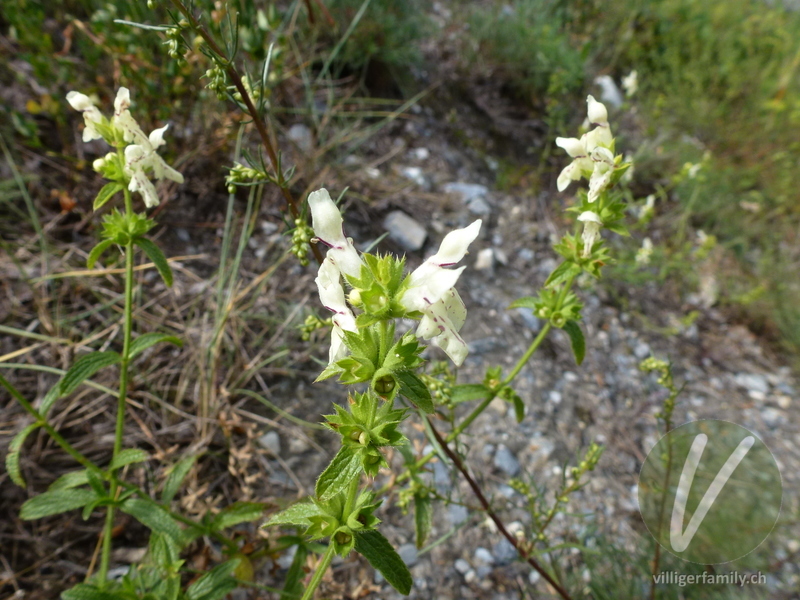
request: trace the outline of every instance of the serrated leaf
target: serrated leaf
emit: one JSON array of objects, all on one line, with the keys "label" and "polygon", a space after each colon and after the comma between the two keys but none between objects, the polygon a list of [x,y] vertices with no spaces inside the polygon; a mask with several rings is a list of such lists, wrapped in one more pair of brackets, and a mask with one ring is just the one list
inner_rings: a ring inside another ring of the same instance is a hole
[{"label": "serrated leaf", "polygon": [[154,332],[141,335],[132,341],[131,343],[129,355],[131,359],[133,358],[145,350],[159,343],[163,343],[164,342],[173,344],[179,347],[183,346],[182,340],[178,337],[160,333]]},{"label": "serrated leaf", "polygon": [[463,384],[461,385],[457,385],[452,388],[451,397],[453,401],[457,403],[482,399],[485,399],[490,392],[483,384]]},{"label": "serrated leaf", "polygon": [[545,287],[550,287],[568,279],[571,276],[577,276],[581,271],[581,267],[573,262],[571,261],[566,261],[558,265],[554,271],[549,276],[545,283]]},{"label": "serrated leaf", "polygon": [[166,479],[162,490],[161,501],[164,504],[170,504],[174,498],[183,481],[188,474],[200,454],[188,456],[182,459],[171,468],[169,474]]},{"label": "serrated leaf", "polygon": [[273,515],[263,526],[264,528],[275,525],[293,525],[307,527],[311,524],[309,518],[320,514],[320,510],[314,502],[304,499]]},{"label": "serrated leaf", "polygon": [[105,239],[97,244],[90,252],[87,259],[87,269],[93,269],[95,264],[100,257],[115,241],[109,239]]},{"label": "serrated leaf", "polygon": [[533,310],[537,307],[535,305],[537,301],[537,297],[523,297],[516,300],[509,305],[508,309],[519,308],[527,308]]},{"label": "serrated leaf", "polygon": [[187,589],[185,595],[187,600],[219,600],[239,586],[237,581],[230,576],[237,567],[239,563],[239,559],[231,559],[217,566],[202,576]]},{"label": "serrated leaf", "polygon": [[153,503],[140,499],[131,498],[125,501],[120,505],[120,509],[124,512],[132,516],[153,531],[167,535],[177,542],[180,541],[182,532],[177,522],[169,513],[159,506]]},{"label": "serrated leaf", "polygon": [[237,502],[224,509],[215,516],[211,524],[211,528],[216,531],[220,531],[224,529],[241,523],[254,521],[260,519],[263,515],[266,505],[265,503],[245,502]]},{"label": "serrated leaf", "polygon": [[395,378],[400,382],[400,393],[408,399],[424,412],[430,414],[434,412],[434,407],[428,387],[425,384],[415,373],[405,370],[401,370],[394,373]]},{"label": "serrated leaf", "polygon": [[579,325],[574,321],[569,321],[564,325],[563,330],[569,335],[576,362],[579,366],[581,364],[585,356],[585,338]]},{"label": "serrated leaf", "polygon": [[5,460],[6,469],[12,481],[20,487],[25,488],[26,483],[21,473],[19,462],[20,454],[20,450],[27,437],[40,426],[37,422],[27,426],[17,433],[10,443],[8,449],[8,453]]},{"label": "serrated leaf", "polygon": [[120,600],[120,596],[111,592],[102,591],[94,585],[84,583],[80,583],[74,587],[61,593],[60,600]]},{"label": "serrated leaf", "polygon": [[331,462],[319,477],[316,484],[315,491],[317,498],[323,502],[335,496],[349,485],[353,478],[359,476],[361,471],[361,462],[359,457],[353,449],[348,446],[343,446]]},{"label": "serrated leaf", "polygon": [[61,383],[60,379],[47,393],[42,400],[39,406],[39,411],[42,416],[46,417],[54,404],[59,398]]},{"label": "serrated leaf", "polygon": [[118,469],[129,464],[148,461],[150,457],[149,453],[141,449],[135,448],[129,448],[121,451],[117,456],[113,458],[109,465],[108,469]]},{"label": "serrated leaf", "polygon": [[385,538],[377,529],[356,534],[355,547],[356,551],[366,558],[373,568],[379,571],[390,584],[401,594],[409,595],[413,581],[408,568],[386,538]]},{"label": "serrated leaf", "polygon": [[124,188],[122,184],[118,182],[111,182],[102,187],[93,203],[93,210],[97,210],[105,204],[117,193],[123,190]]},{"label": "serrated leaf", "polygon": [[173,277],[171,269],[167,260],[160,248],[153,242],[145,238],[138,237],[134,239],[134,243],[139,246],[153,263],[167,286],[171,288],[173,281]]},{"label": "serrated leaf", "polygon": [[71,393],[84,381],[92,376],[101,369],[121,362],[121,357],[118,353],[111,351],[95,352],[84,356],[77,360],[64,376],[60,383],[59,390],[59,395],[63,397]]},{"label": "serrated leaf", "polygon": [[414,497],[415,523],[416,543],[417,548],[423,547],[430,533],[432,527],[433,509],[431,500],[428,495],[416,494]]},{"label": "serrated leaf", "polygon": [[77,509],[82,507],[95,500],[99,496],[91,489],[63,489],[43,493],[30,499],[23,504],[20,511],[20,517],[24,520],[32,520]]},{"label": "serrated leaf", "polygon": [[80,470],[67,473],[61,476],[48,487],[48,491],[53,491],[67,489],[71,489],[83,485],[87,485],[89,481],[88,473],[88,469],[82,469]]},{"label": "serrated leaf", "polygon": [[96,499],[83,507],[82,514],[82,518],[85,522],[89,518],[94,510],[99,506],[103,505],[107,505],[113,502],[110,497],[105,497]]}]

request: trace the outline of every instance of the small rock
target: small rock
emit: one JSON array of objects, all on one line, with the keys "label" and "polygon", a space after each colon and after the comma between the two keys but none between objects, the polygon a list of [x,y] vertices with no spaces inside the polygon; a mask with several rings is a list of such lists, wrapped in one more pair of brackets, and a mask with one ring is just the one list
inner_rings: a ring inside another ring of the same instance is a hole
[{"label": "small rock", "polygon": [[421,147],[411,150],[411,156],[416,159],[422,161],[428,159],[430,152],[427,148]]},{"label": "small rock", "polygon": [[500,345],[498,339],[493,337],[471,341],[473,342],[468,342],[469,354],[479,355],[496,349]]},{"label": "small rock", "polygon": [[517,558],[517,551],[507,539],[503,538],[493,546],[493,555],[497,564],[504,565],[511,563]]},{"label": "small rock", "polygon": [[557,405],[561,403],[562,399],[562,395],[559,391],[553,390],[549,392],[549,401],[554,404]]},{"label": "small rock", "polygon": [[184,228],[176,228],[174,231],[179,240],[183,241],[183,242],[187,243],[191,241],[191,237],[188,231]]},{"label": "small rock", "polygon": [[466,204],[474,199],[486,196],[488,193],[488,188],[482,185],[456,182],[452,182],[445,185],[443,189],[447,193],[451,193],[458,194],[461,198],[462,202]]},{"label": "small rock", "polygon": [[494,254],[493,249],[489,248],[484,249],[479,251],[477,257],[475,264],[475,269],[480,270],[491,270],[494,265]]},{"label": "small rock", "polygon": [[455,561],[454,566],[457,572],[463,575],[470,571],[471,567],[469,563],[463,558],[460,558]]},{"label": "small rock", "polygon": [[476,573],[473,569],[470,569],[464,576],[465,582],[467,583],[471,583],[475,582],[478,578],[477,574]]},{"label": "small rock", "polygon": [[364,172],[367,176],[368,177],[372,179],[378,179],[381,175],[381,173],[379,169],[374,167],[369,167],[364,169]]},{"label": "small rock", "polygon": [[402,175],[411,180],[421,187],[425,187],[427,182],[422,169],[418,167],[405,167],[400,170]]},{"label": "small rock", "polygon": [[517,459],[509,449],[504,444],[500,444],[497,449],[494,459],[494,465],[509,475],[513,477],[519,474],[520,470],[520,465]]},{"label": "small rock", "polygon": [[651,354],[651,350],[648,344],[643,342],[639,342],[635,347],[633,352],[637,359],[642,360],[648,358]]},{"label": "small rock", "polygon": [[541,325],[540,321],[533,313],[530,308],[521,308],[516,309],[518,313],[521,317],[526,326],[532,331],[537,332],[541,329]]},{"label": "small rock", "polygon": [[404,250],[411,251],[419,250],[423,245],[427,236],[425,228],[415,220],[401,211],[393,211],[388,214],[384,220],[383,226],[389,232],[389,237],[401,246]]},{"label": "small rock", "polygon": [[541,577],[538,571],[532,570],[531,570],[528,577],[530,585],[534,585],[539,581]]},{"label": "small rock", "polygon": [[518,258],[526,263],[529,263],[533,261],[535,257],[535,252],[528,248],[521,248],[517,253]]},{"label": "small rock", "polygon": [[311,150],[313,143],[313,138],[311,130],[305,124],[294,124],[289,129],[287,133],[288,138],[296,144],[300,150],[307,151]]},{"label": "small rock", "polygon": [[508,407],[508,403],[504,400],[498,397],[492,400],[489,405],[489,408],[495,412],[500,416],[504,416],[506,414]]},{"label": "small rock", "polygon": [[495,561],[493,556],[491,552],[487,549],[483,547],[477,547],[474,553],[474,558],[476,565],[480,566],[483,565],[493,565]]},{"label": "small rock", "polygon": [[264,221],[260,222],[260,226],[262,231],[265,235],[270,235],[276,232],[279,228],[278,224],[270,221]]},{"label": "small rock", "polygon": [[467,520],[469,515],[468,510],[465,506],[455,504],[451,504],[448,508],[448,517],[450,521],[451,525],[455,526],[459,525]]},{"label": "small rock", "polygon": [[790,408],[792,401],[791,396],[782,395],[778,395],[775,400],[779,407],[785,410]]},{"label": "small rock", "polygon": [[767,407],[762,410],[761,413],[762,418],[765,424],[772,429],[774,429],[786,423],[787,419],[784,413],[778,409]]},{"label": "small rock", "polygon": [[477,197],[467,202],[467,208],[469,212],[477,216],[488,217],[491,213],[492,209],[488,202],[482,197]]},{"label": "small rock", "polygon": [[258,438],[258,442],[262,447],[266,449],[275,456],[279,456],[281,450],[279,434],[275,431],[269,431]]},{"label": "small rock", "polygon": [[735,376],[735,380],[738,385],[750,391],[761,392],[759,393],[766,394],[769,390],[769,385],[766,378],[762,375],[753,373],[740,373]]},{"label": "small rock", "polygon": [[293,437],[289,443],[289,449],[291,453],[296,454],[300,454],[308,450],[310,446],[308,442],[302,437]]},{"label": "small rock", "polygon": [[293,545],[283,554],[275,561],[281,569],[289,569],[291,566],[295,555],[297,551],[298,546]]},{"label": "small rock", "polygon": [[397,551],[400,557],[406,565],[410,567],[417,563],[418,557],[417,549],[414,544],[407,543],[400,546]]}]

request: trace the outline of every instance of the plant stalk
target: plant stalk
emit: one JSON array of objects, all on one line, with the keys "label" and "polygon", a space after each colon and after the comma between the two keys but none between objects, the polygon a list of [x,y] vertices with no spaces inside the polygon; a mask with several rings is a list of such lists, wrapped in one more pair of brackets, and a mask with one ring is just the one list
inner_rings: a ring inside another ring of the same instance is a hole
[{"label": "plant stalk", "polygon": [[332,539],[323,557],[301,599],[302,600],[310,600],[313,596],[320,584],[324,575],[327,571],[335,554],[334,544]]}]

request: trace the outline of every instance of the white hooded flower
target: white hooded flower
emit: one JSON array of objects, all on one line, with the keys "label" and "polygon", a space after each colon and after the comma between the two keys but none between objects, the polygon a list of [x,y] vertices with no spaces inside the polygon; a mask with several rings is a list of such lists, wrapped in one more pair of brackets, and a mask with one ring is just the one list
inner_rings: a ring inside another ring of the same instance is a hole
[{"label": "white hooded flower", "polygon": [[636,263],[640,265],[645,265],[649,264],[653,251],[653,245],[651,240],[649,237],[645,237],[642,243],[641,247],[637,252],[635,259]]},{"label": "white hooded flower", "polygon": [[338,269],[329,256],[323,262],[315,279],[322,304],[333,313],[333,326],[331,344],[329,355],[329,362],[332,363],[341,358],[346,354],[347,349],[344,343],[344,331],[356,332],[357,330],[355,318],[345,300],[344,290],[341,284],[341,276]]},{"label": "white hooded flower", "polygon": [[582,236],[584,247],[582,257],[587,259],[591,254],[592,248],[599,235],[600,230],[602,226],[602,222],[599,216],[594,211],[584,211],[577,219],[584,223],[584,230]]},{"label": "white hooded flower", "polygon": [[82,138],[85,143],[93,140],[102,138],[101,133],[97,130],[96,125],[102,123],[103,117],[101,113],[89,97],[81,93],[75,91],[71,91],[67,94],[66,99],[72,108],[83,113],[85,125]]},{"label": "white hooded flower", "polygon": [[317,239],[330,248],[327,255],[342,274],[359,277],[362,262],[353,244],[352,240],[344,235],[342,215],[325,188],[309,193],[308,202],[312,215],[312,226]]},{"label": "white hooded flower", "polygon": [[622,82],[622,86],[625,91],[626,95],[629,97],[633,96],[638,90],[638,74],[636,70],[632,70],[627,76],[623,77]]},{"label": "white hooded flower", "polygon": [[[613,140],[607,118],[607,111],[604,105],[596,100],[591,95],[587,97],[588,109],[588,123],[595,128],[578,138],[556,138],[556,145],[564,149],[573,160],[570,164],[562,170],[557,180],[557,187],[559,191],[564,191],[569,185],[571,181],[576,181],[583,177],[589,178],[594,174],[598,160],[608,163],[606,153],[610,158],[610,163],[613,167],[613,156],[608,148],[612,144]],[[598,151],[606,151],[600,153],[598,158]]]},{"label": "white hooded flower", "polygon": [[454,286],[465,267],[454,269],[446,268],[457,264],[465,255],[469,246],[478,236],[482,222],[477,220],[467,227],[450,232],[443,240],[437,253],[429,258],[410,275],[409,287],[399,301],[407,310],[421,312],[423,316],[416,332],[417,336],[431,341],[443,349],[456,365],[461,366],[467,354],[467,345],[458,334],[466,318],[466,309]]},{"label": "white hooded flower", "polygon": [[596,147],[592,152],[591,157],[593,164],[593,168],[589,183],[588,202],[595,202],[599,196],[610,184],[614,166],[614,157],[610,150],[604,147]]}]

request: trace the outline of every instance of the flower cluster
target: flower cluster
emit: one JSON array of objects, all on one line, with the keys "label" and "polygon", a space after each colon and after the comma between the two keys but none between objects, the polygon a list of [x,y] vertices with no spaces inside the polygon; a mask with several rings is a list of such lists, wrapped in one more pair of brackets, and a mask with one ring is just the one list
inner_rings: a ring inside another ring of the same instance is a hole
[{"label": "flower cluster", "polygon": [[334,314],[330,361],[335,362],[346,354],[344,331],[357,332],[356,317],[345,299],[342,276],[353,288],[348,297],[351,304],[382,319],[402,317],[414,318],[420,321],[416,335],[437,345],[458,365],[462,364],[467,354],[467,345],[459,334],[467,315],[464,304],[454,287],[465,267],[452,269],[466,254],[469,246],[479,235],[481,221],[477,220],[467,227],[450,232],[443,240],[438,251],[408,276],[398,278],[392,275],[402,263],[382,268],[379,259],[365,262],[355,248],[351,239],[345,236],[341,214],[327,191],[322,189],[310,194],[308,199],[316,239],[330,248],[320,269],[316,281],[323,305]]},{"label": "flower cluster", "polygon": [[107,119],[94,104],[92,100],[84,94],[72,91],[67,94],[67,100],[74,109],[83,113],[85,125],[82,141],[87,142],[98,139],[104,139],[111,145],[118,148],[124,148],[122,156],[124,159],[121,165],[117,164],[118,154],[111,153],[93,163],[95,170],[112,179],[123,178],[129,190],[141,194],[148,209],[159,204],[157,192],[150,178],[151,176],[158,180],[169,179],[178,183],[183,183],[184,179],[181,173],[169,166],[157,152],[157,149],[165,143],[163,138],[168,125],[153,131],[147,136],[130,113],[130,91],[122,86],[118,91],[114,104],[115,111],[112,119]]},{"label": "flower cluster", "polygon": [[601,216],[602,208],[597,201],[601,196],[623,173],[622,167],[626,168],[630,165],[621,165],[622,157],[614,154],[614,141],[608,121],[608,113],[606,107],[589,95],[587,99],[589,126],[594,128],[578,138],[556,138],[556,145],[564,149],[573,160],[569,165],[562,170],[557,179],[557,189],[563,192],[571,182],[585,178],[590,181],[586,199],[593,209],[584,211],[578,216],[578,220],[584,223],[583,242],[583,257],[587,259],[591,254],[593,245],[600,235],[600,229],[606,224]]}]

